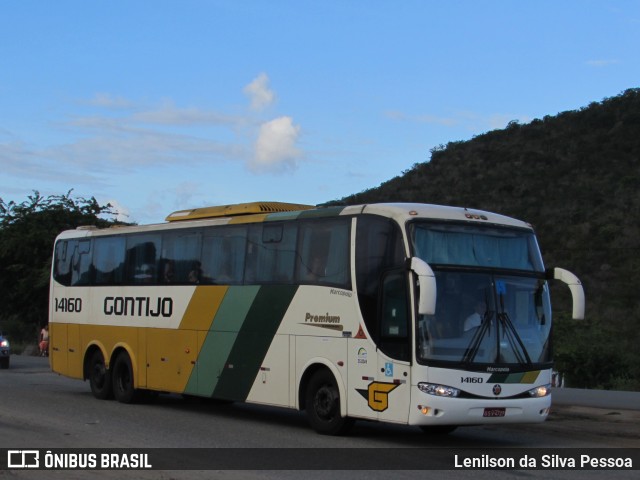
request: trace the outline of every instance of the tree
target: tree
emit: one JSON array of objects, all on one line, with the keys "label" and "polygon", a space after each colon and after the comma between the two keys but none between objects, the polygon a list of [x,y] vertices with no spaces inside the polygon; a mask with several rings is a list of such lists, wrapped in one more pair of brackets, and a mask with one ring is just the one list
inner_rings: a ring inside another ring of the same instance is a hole
[{"label": "tree", "polygon": [[13,201],[6,202],[0,197],[0,304],[2,308],[0,312],[0,329],[14,341],[19,343],[35,340],[40,326],[47,322],[48,308],[49,281],[54,240],[60,232],[81,226],[92,225],[99,227],[105,227],[115,224],[115,220],[100,219],[100,215],[115,215],[110,204],[100,205],[94,197],[72,199],[70,191],[65,194],[43,197],[37,190],[20,204]]}]

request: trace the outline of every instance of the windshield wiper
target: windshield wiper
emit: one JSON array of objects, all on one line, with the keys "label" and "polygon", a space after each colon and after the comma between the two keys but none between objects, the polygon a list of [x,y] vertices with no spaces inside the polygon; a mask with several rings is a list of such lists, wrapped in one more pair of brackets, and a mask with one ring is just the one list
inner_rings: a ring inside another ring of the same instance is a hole
[{"label": "windshield wiper", "polygon": [[503,327],[503,338],[506,338],[512,351],[513,351],[518,363],[523,364],[530,364],[532,363],[525,346],[517,332],[515,327],[510,319],[508,314],[503,307],[503,311],[497,314],[498,320]]},{"label": "windshield wiper", "polygon": [[472,363],[479,351],[482,341],[488,332],[490,332],[491,320],[493,316],[493,311],[486,310],[482,318],[481,324],[474,334],[466,350],[462,360],[463,363]]}]

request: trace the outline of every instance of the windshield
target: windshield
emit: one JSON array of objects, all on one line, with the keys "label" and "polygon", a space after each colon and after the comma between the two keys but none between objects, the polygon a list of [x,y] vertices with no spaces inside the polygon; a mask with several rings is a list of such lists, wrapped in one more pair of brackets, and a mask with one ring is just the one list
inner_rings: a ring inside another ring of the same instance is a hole
[{"label": "windshield", "polygon": [[418,322],[418,361],[422,363],[453,362],[468,366],[482,364],[524,366],[551,362],[550,338],[551,324],[551,312],[547,284],[543,279],[503,275],[446,271],[436,271],[438,297],[435,315],[421,316]]},{"label": "windshield", "polygon": [[551,359],[550,333],[551,329],[551,314],[548,287],[541,273],[544,269],[535,237],[532,231],[491,226],[416,222],[410,226],[413,252],[431,266],[436,276],[437,298],[435,315],[423,315],[418,318],[417,352],[418,362],[428,364],[455,363],[466,368],[481,368],[498,365],[513,368],[549,363]]}]

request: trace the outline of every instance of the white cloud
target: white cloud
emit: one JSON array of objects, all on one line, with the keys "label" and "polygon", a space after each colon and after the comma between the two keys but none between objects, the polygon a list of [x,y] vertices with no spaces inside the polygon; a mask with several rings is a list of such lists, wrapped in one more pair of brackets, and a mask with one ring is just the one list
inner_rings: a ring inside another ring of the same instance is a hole
[{"label": "white cloud", "polygon": [[597,59],[593,60],[589,60],[585,62],[587,66],[599,68],[606,67],[612,65],[618,64],[620,60],[614,59]]},{"label": "white cloud", "polygon": [[132,222],[131,217],[130,210],[119,202],[116,200],[113,199],[105,201],[104,204],[110,204],[112,208],[111,209],[114,213],[114,215],[104,215],[104,217],[110,219],[115,217],[116,220],[124,222]]},{"label": "white cloud", "polygon": [[301,151],[296,147],[296,143],[300,134],[300,127],[293,124],[292,117],[284,116],[272,120],[263,124],[260,128],[255,147],[255,155],[253,163],[250,166],[257,171],[267,170],[272,171],[280,171],[294,169],[296,166],[297,160],[301,155]]},{"label": "white cloud", "polygon": [[261,110],[272,104],[275,99],[275,94],[268,86],[269,79],[266,73],[261,73],[250,83],[244,87],[243,92],[251,99],[251,108],[255,110]]},{"label": "white cloud", "polygon": [[[123,99],[121,103],[131,105],[130,111],[122,111],[116,115],[100,112],[96,115],[72,118],[64,124],[65,128],[76,136],[70,142],[48,148],[58,159],[95,173],[103,173],[120,169],[130,170],[142,166],[168,164],[192,165],[203,162],[220,161],[244,161],[251,156],[251,148],[243,144],[235,134],[236,128],[258,123],[248,118],[232,116],[213,110],[177,106],[170,100],[166,100],[153,107],[141,108]],[[105,108],[108,103],[106,99],[114,97],[103,93]],[[230,138],[229,131],[234,132]]]},{"label": "white cloud", "polygon": [[116,109],[125,109],[130,108],[134,105],[130,101],[123,97],[110,94],[108,93],[102,92],[96,94],[92,99],[87,102],[90,105],[103,108]]},{"label": "white cloud", "polygon": [[186,108],[178,108],[170,101],[165,101],[159,108],[138,112],[132,116],[132,120],[149,124],[172,125],[178,125],[182,126],[189,125],[232,125],[244,123],[242,118],[222,114],[218,112],[202,110],[194,107]]}]

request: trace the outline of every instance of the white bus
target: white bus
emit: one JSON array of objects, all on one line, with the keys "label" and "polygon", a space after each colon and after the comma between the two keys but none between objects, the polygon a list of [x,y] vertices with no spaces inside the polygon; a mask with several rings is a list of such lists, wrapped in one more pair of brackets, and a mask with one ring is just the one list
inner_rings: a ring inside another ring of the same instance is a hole
[{"label": "white bus", "polygon": [[553,321],[547,280],[558,279],[570,285],[574,319],[584,316],[584,295],[579,279],[564,269],[545,270],[531,225],[490,212],[422,204],[377,204],[326,208],[263,202],[174,212],[164,224],[101,229],[83,228],[61,233],[55,243],[50,296],[50,360],[53,371],[89,382],[94,396],[130,404],[150,392],[169,392],[306,410],[312,428],[325,435],[345,432],[355,418],[421,426],[425,431],[448,432],[461,425],[542,422],[549,413],[552,358],[550,335]]}]

